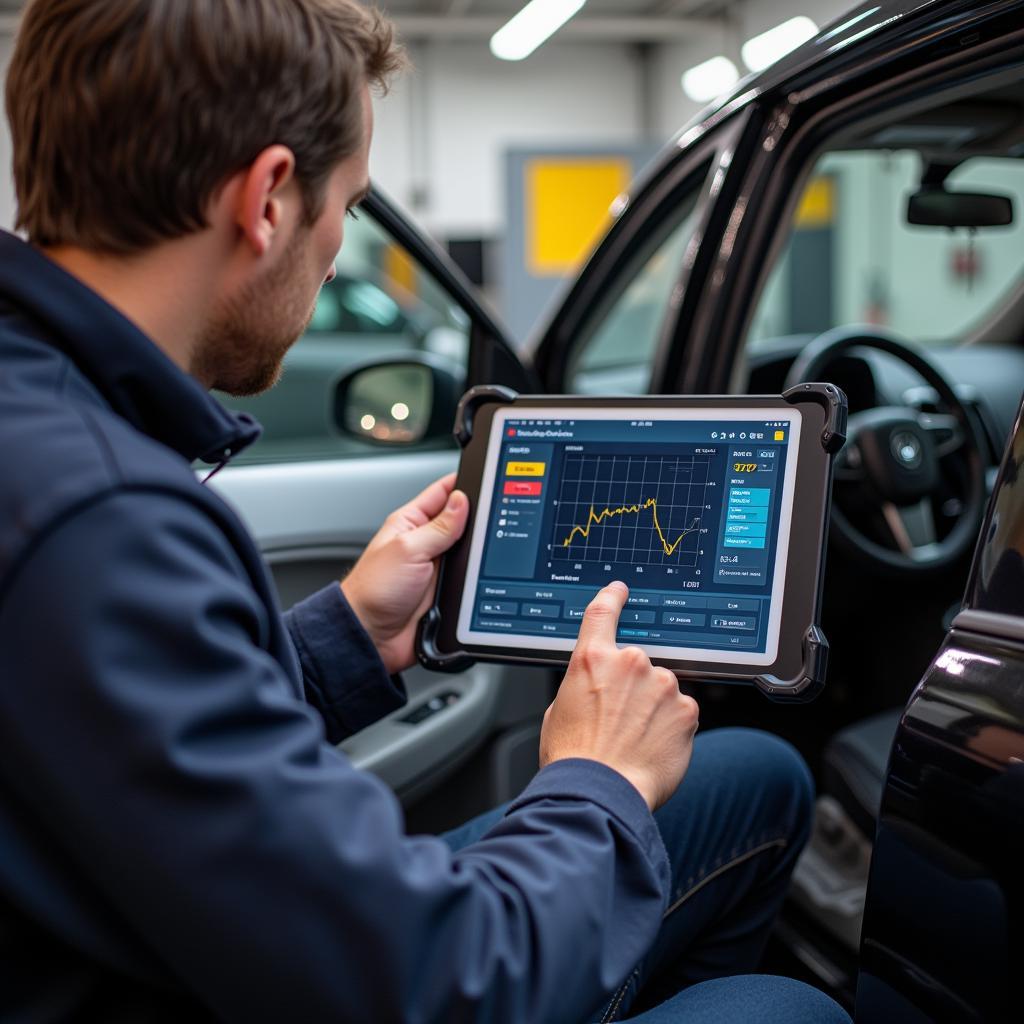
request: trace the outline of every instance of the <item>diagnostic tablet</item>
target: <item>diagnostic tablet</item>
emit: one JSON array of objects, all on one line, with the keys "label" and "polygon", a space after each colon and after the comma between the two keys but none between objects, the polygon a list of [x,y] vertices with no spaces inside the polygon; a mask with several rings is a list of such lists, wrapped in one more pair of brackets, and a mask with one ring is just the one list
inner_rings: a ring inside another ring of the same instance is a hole
[{"label": "diagnostic tablet", "polygon": [[457,485],[470,496],[471,514],[464,537],[444,559],[435,604],[420,627],[420,659],[431,668],[463,668],[470,659],[562,664],[568,662],[587,603],[605,583],[620,579],[631,588],[618,628],[617,642],[642,647],[654,661],[684,676],[753,682],[775,699],[809,699],[823,684],[828,647],[817,623],[831,485],[831,456],[844,442],[846,399],[833,385],[802,385],[782,396],[617,398],[520,396],[501,388],[474,388],[461,402],[455,432],[463,450]]}]

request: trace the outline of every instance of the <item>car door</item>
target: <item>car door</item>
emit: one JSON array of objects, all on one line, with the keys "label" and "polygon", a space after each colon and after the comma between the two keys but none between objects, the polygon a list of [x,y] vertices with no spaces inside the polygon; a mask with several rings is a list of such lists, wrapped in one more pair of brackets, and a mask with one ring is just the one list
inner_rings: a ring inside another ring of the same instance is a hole
[{"label": "car door", "polygon": [[[266,558],[284,608],[344,574],[389,513],[458,464],[451,428],[456,398],[465,387],[484,380],[532,391],[533,379],[507,343],[502,330],[448,258],[410,225],[388,200],[375,191],[359,208],[336,262],[337,276],[323,288],[307,331],[287,356],[282,380],[269,392],[247,400],[220,396],[227,406],[253,414],[263,424],[264,434],[249,452],[216,475],[211,484],[242,515]],[[343,745],[356,764],[380,774],[411,807],[469,761],[467,794],[453,781],[438,804],[446,817],[428,822],[434,828],[456,821],[461,811],[506,798],[536,769],[537,724],[551,696],[548,674],[479,666],[457,676],[442,676],[415,667],[404,675],[409,705],[353,737]]]},{"label": "car door", "polygon": [[943,645],[905,707],[893,743],[877,829],[866,902],[856,1016],[858,1021],[1007,1021],[1020,1019],[1019,987],[1014,972],[1019,961],[1022,888],[1020,866],[1024,853],[1024,578],[1024,406],[1010,436],[979,541],[964,602]]}]

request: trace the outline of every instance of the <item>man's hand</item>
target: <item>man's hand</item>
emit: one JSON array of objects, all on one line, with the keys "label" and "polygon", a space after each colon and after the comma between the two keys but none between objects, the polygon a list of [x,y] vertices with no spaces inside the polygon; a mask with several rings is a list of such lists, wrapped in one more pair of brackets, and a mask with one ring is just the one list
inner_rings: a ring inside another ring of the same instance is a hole
[{"label": "man's hand", "polygon": [[462,492],[453,490],[455,473],[439,480],[389,516],[341,585],[344,595],[374,643],[389,673],[399,672],[415,663],[414,642],[416,624],[431,603],[437,572],[436,559],[451,547],[464,531],[468,514],[468,500]]},{"label": "man's hand", "polygon": [[619,772],[637,788],[652,811],[665,802],[677,788],[687,770],[698,721],[698,706],[693,699],[680,693],[675,675],[667,669],[654,667],[645,653],[637,647],[616,648],[615,639],[619,617],[629,592],[624,583],[616,582],[604,588],[588,606],[568,669],[555,700],[546,712],[540,740],[540,766],[567,758],[579,757],[599,761]]}]

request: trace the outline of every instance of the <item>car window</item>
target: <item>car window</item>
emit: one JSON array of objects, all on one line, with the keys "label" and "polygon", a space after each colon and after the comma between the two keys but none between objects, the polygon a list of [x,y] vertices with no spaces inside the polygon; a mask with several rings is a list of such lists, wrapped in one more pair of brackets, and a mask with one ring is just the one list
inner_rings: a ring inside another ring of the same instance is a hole
[{"label": "car window", "polygon": [[[270,462],[331,458],[392,450],[411,450],[408,444],[389,449],[368,442],[382,427],[382,420],[366,421],[367,442],[341,430],[336,420],[335,401],[339,381],[356,366],[409,353],[425,354],[449,368],[456,377],[464,377],[468,358],[470,319],[433,277],[364,210],[357,219],[347,222],[343,246],[335,262],[336,277],[322,288],[307,330],[286,356],[281,379],[269,392],[252,397],[217,396],[230,408],[251,413],[265,428],[260,440],[237,459],[239,463]],[[420,377],[396,366],[392,374],[375,375],[375,388],[390,391],[392,407],[403,420],[415,421],[425,400]]]},{"label": "car window", "polygon": [[647,393],[655,352],[671,294],[680,277],[686,250],[694,234],[697,223],[697,201],[707,169],[694,176],[692,187],[686,191],[671,213],[660,220],[659,228],[634,260],[626,267],[606,294],[605,302],[593,311],[581,332],[569,362],[566,383],[569,393],[597,394],[609,392],[639,394]]},{"label": "car window", "polygon": [[919,226],[908,222],[908,201],[930,169],[921,151],[909,149],[861,149],[827,153],[818,160],[798,205],[788,238],[773,266],[753,316],[746,343],[753,352],[796,337],[810,338],[837,325],[868,324],[886,327],[912,341],[931,346],[958,344],[993,317],[1024,281],[1024,161],[1019,154],[960,158],[943,182],[946,191],[997,194],[1011,198],[1015,218],[1011,225],[970,228]]}]

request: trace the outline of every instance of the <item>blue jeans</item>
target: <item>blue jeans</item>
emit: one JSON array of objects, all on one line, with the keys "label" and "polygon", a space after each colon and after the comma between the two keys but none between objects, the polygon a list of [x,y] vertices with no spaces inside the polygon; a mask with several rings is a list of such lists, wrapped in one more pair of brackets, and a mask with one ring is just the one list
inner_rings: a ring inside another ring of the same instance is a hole
[{"label": "blue jeans", "polygon": [[[756,969],[774,919],[782,903],[796,859],[808,838],[813,804],[813,783],[806,765],[791,746],[770,734],[744,729],[719,729],[696,737],[690,768],[675,795],[655,815],[671,861],[673,882],[669,906],[656,941],[597,1019],[601,1022],[627,1020],[649,1024],[849,1024],[849,1017],[826,995],[793,979],[748,974]],[[499,807],[444,835],[452,850],[464,847],[482,836],[504,813]]]}]

